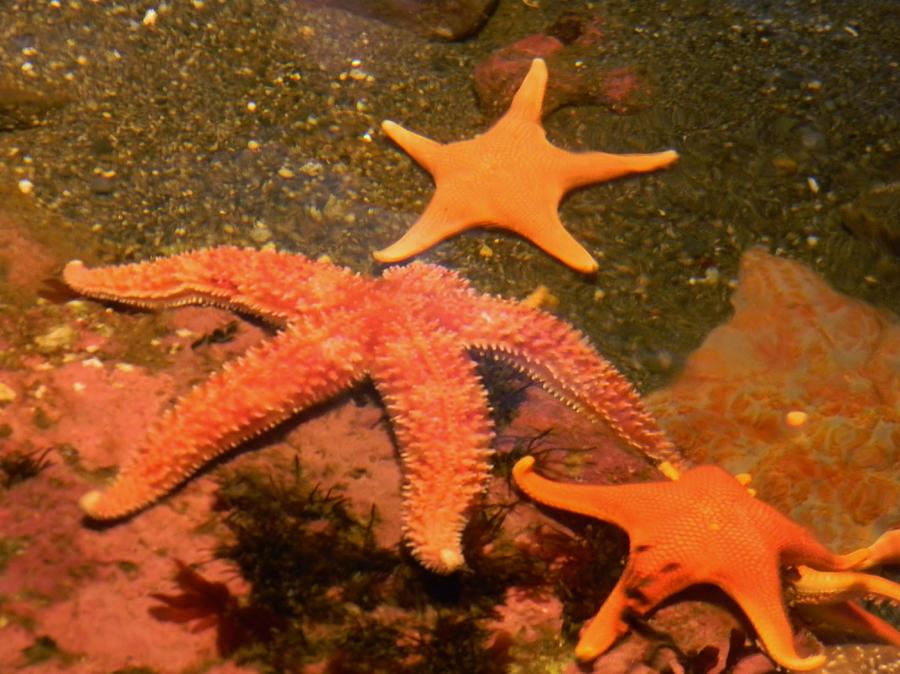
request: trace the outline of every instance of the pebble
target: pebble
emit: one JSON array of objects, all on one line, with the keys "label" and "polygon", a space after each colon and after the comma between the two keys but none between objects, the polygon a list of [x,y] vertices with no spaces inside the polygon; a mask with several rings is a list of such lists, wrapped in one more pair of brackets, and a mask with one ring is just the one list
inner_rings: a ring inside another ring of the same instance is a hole
[{"label": "pebble", "polygon": [[70,347],[74,341],[76,335],[72,327],[68,325],[62,325],[52,329],[48,332],[35,338],[34,341],[40,352],[47,353]]},{"label": "pebble", "polygon": [[13,402],[17,398],[17,394],[12,388],[5,384],[0,381],[0,404],[7,404]]}]

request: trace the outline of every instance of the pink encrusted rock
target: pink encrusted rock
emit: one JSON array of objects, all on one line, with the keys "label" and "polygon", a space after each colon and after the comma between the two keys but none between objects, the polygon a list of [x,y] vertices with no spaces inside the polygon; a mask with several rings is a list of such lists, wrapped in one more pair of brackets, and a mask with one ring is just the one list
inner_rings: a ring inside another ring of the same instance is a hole
[{"label": "pink encrusted rock", "polygon": [[555,28],[560,37],[545,33],[532,34],[497,50],[477,65],[474,73],[475,89],[480,107],[486,116],[494,118],[506,111],[533,58],[542,58],[548,63],[549,77],[544,106],[544,115],[564,106],[576,104],[601,105],[621,113],[631,112],[646,105],[648,90],[632,66],[612,64],[605,54],[603,46],[604,35],[602,20],[596,17],[586,19],[572,20]]}]

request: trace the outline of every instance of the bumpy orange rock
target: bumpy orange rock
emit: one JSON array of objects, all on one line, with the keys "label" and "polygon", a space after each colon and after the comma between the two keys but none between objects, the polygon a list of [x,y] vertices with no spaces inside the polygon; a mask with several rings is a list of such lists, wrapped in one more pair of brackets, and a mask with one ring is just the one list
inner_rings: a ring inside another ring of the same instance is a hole
[{"label": "bumpy orange rock", "polygon": [[737,288],[733,296],[734,316],[711,332],[700,348],[689,357],[674,383],[649,395],[644,402],[676,444],[696,463],[714,463],[733,473],[751,472],[760,497],[814,531],[821,540],[842,548],[861,547],[888,529],[900,527],[900,386],[900,322],[894,314],[838,292],[805,264],[769,253],[756,246],[742,255]]}]

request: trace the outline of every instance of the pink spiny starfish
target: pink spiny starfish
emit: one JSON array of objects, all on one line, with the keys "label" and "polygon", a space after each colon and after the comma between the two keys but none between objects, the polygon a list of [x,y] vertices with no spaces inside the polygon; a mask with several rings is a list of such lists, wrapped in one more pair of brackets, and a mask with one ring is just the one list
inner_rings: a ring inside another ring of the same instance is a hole
[{"label": "pink spiny starfish", "polygon": [[109,519],[126,516],[157,500],[218,455],[300,411],[337,394],[367,376],[372,378],[389,412],[400,449],[404,472],[404,530],[414,555],[427,567],[443,574],[464,564],[460,538],[468,510],[486,482],[493,432],[486,395],[469,351],[487,352],[520,368],[572,407],[608,424],[631,446],[657,461],[679,462],[679,454],[644,411],[633,387],[568,324],[528,305],[476,293],[463,278],[444,268],[417,263],[389,270],[380,278],[363,277],[327,262],[310,260],[302,255],[222,247],[135,264],[89,270],[79,261],[69,262],[64,271],[65,282],[86,295],[152,308],[192,304],[214,304],[254,314],[283,328],[275,337],[255,347],[195,388],[166,410],[108,488],[84,495],[81,506],[94,518]]}]

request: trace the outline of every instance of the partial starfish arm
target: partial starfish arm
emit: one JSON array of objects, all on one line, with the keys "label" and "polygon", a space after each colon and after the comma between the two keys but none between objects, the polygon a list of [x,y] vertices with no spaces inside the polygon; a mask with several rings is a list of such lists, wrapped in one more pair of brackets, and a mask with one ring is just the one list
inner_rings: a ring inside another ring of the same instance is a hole
[{"label": "partial starfish arm", "polygon": [[884,533],[870,546],[839,556],[842,568],[862,570],[882,564],[900,563],[900,529],[893,529]]},{"label": "partial starfish arm", "polygon": [[795,568],[799,577],[792,581],[793,600],[799,603],[836,603],[867,596],[886,598],[900,604],[900,585],[878,575],[849,571],[818,571],[807,566],[801,565]]},{"label": "partial starfish arm", "polygon": [[538,502],[551,507],[590,516],[613,524],[627,531],[646,514],[646,508],[655,505],[642,502],[640,484],[602,485],[558,482],[542,477],[533,470],[535,459],[531,456],[525,456],[513,466],[513,476],[518,486],[531,498]]},{"label": "partial starfish arm", "polygon": [[281,323],[305,310],[314,310],[335,300],[337,289],[354,285],[354,277],[346,270],[324,262],[315,262],[301,255],[232,247],[217,247],[139,263],[89,269],[79,260],[69,261],[63,272],[64,280],[74,289],[88,296],[149,308],[156,308],[196,304],[213,304],[248,312],[274,322]]},{"label": "partial starfish arm", "polygon": [[526,217],[520,218],[515,231],[529,240],[549,254],[574,269],[583,273],[594,273],[598,268],[598,264],[588,251],[566,230],[558,215],[555,205],[553,209],[548,209],[544,212],[539,210],[531,213]]},{"label": "partial starfish arm", "polygon": [[804,604],[798,607],[803,615],[816,622],[829,623],[843,632],[869,639],[873,637],[886,643],[896,646],[900,646],[900,631],[891,624],[866,610],[853,600],[836,604],[814,605]]},{"label": "partial starfish arm", "polygon": [[398,145],[411,156],[424,168],[433,174],[440,162],[439,159],[445,147],[443,144],[411,131],[390,120],[384,120],[381,125],[383,131]]},{"label": "partial starfish arm", "polygon": [[589,152],[570,152],[554,147],[552,171],[560,176],[565,191],[581,186],[611,180],[633,174],[650,172],[669,167],[677,161],[678,153],[672,150],[655,153],[633,154],[613,154],[593,151]]},{"label": "partial starfish arm", "polygon": [[142,446],[132,455],[112,484],[103,491],[91,491],[81,498],[81,507],[91,516],[98,519],[112,519],[125,516],[146,506],[168,492],[214,458],[248,438],[263,432],[296,412],[336,394],[365,374],[359,366],[362,357],[361,346],[348,331],[335,336],[333,326],[309,326],[293,323],[273,339],[253,348],[185,395],[154,424]]},{"label": "partial starfish arm", "polygon": [[517,124],[523,121],[539,124],[541,120],[543,102],[548,76],[547,66],[543,59],[535,58],[532,62],[526,75],[514,96],[507,112],[501,119],[501,124],[505,119]]},{"label": "partial starfish arm", "polygon": [[458,315],[459,331],[469,346],[501,358],[538,380],[545,388],[578,411],[606,423],[628,444],[656,463],[668,462],[677,469],[687,466],[680,452],[663,433],[652,416],[645,410],[638,394],[629,382],[589,344],[583,335],[559,319],[518,302],[503,300],[487,296],[466,297],[466,306],[455,307],[448,303],[446,313],[448,321],[454,320],[454,314]]},{"label": "partial starfish arm", "polygon": [[404,468],[404,530],[414,556],[426,567],[438,573],[449,573],[461,567],[464,561],[460,540],[468,512],[476,496],[483,490],[488,475],[490,450],[493,434],[486,396],[471,360],[457,341],[435,325],[421,325],[397,331],[382,343],[373,366],[372,376],[391,417]]},{"label": "partial starfish arm", "polygon": [[628,602],[626,591],[627,570],[620,579],[604,602],[599,611],[583,629],[581,633],[575,650],[576,658],[582,661],[589,661],[598,657],[608,650],[618,638],[628,631],[628,627],[623,618]]},{"label": "partial starfish arm", "polygon": [[822,653],[804,657],[799,655],[794,646],[792,629],[787,617],[781,590],[781,580],[777,566],[764,564],[753,566],[753,576],[748,576],[743,583],[736,582],[735,578],[721,577],[715,581],[742,609],[756,629],[759,639],[772,659],[781,666],[791,670],[802,671],[813,670],[825,664],[827,657]]},{"label": "partial starfish arm", "polygon": [[466,229],[472,222],[472,212],[465,203],[450,197],[446,191],[438,188],[426,208],[419,218],[401,238],[389,246],[372,254],[377,261],[385,263],[401,261],[425,251],[441,241]]},{"label": "partial starfish arm", "polygon": [[865,597],[888,600],[900,604],[900,585],[880,576],[858,572],[838,571],[821,572],[804,565],[796,566],[797,578],[792,579],[788,587],[788,595],[791,601],[804,606],[812,605],[809,610],[815,614],[844,629],[878,638],[888,643],[900,646],[900,631],[861,607],[853,600]]}]

